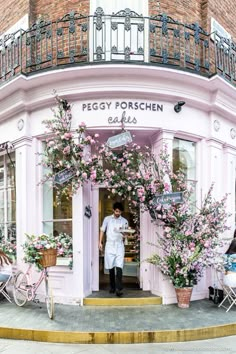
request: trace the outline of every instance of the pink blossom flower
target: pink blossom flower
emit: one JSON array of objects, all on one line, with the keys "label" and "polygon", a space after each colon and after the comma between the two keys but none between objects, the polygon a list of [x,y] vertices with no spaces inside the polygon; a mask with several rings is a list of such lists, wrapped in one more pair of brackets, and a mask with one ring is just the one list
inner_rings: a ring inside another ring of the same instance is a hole
[{"label": "pink blossom flower", "polygon": [[51,147],[55,145],[55,142],[51,140],[51,142],[50,140],[47,144],[48,147]]},{"label": "pink blossom flower", "polygon": [[67,155],[70,154],[70,146],[66,146],[63,150],[63,154]]}]

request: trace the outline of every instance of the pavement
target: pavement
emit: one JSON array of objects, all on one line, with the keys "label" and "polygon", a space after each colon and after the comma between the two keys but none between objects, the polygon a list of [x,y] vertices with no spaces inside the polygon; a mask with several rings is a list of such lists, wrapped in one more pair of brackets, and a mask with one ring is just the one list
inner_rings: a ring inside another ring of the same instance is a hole
[{"label": "pavement", "polygon": [[223,308],[219,308],[211,301],[207,299],[198,301],[192,301],[188,309],[179,309],[176,304],[168,305],[128,306],[80,306],[55,304],[55,319],[51,321],[48,317],[46,308],[44,304],[27,303],[24,307],[18,307],[14,303],[10,303],[6,300],[0,301],[0,338],[13,339],[21,339],[44,342],[65,343],[94,344],[115,344],[180,342],[200,340],[236,335],[236,305],[227,314]]}]

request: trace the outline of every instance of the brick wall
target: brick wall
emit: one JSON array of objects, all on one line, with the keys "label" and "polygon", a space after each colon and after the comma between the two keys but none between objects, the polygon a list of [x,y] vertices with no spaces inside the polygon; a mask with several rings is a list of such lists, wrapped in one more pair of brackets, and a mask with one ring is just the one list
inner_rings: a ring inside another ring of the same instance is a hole
[{"label": "brick wall", "polygon": [[149,0],[149,9],[150,15],[154,15],[160,13],[165,13],[174,19],[179,21],[183,23],[190,23],[198,22],[203,29],[209,32],[211,31],[210,25],[211,17],[215,18],[232,36],[235,41],[236,39],[236,18],[235,20],[236,12],[236,0],[168,0],[162,0],[158,1],[154,0]]},{"label": "brick wall", "polygon": [[39,19],[50,20],[56,20],[62,17],[66,14],[73,10],[80,13],[85,14],[89,14],[90,0],[0,0],[0,6],[1,10],[0,15],[0,33],[4,33],[6,31],[10,28],[26,14],[29,14],[29,22],[31,26],[34,23]]},{"label": "brick wall", "polygon": [[210,18],[212,17],[216,19],[224,28],[224,29],[230,33],[234,41],[236,42],[236,0],[208,0],[208,16],[207,23],[209,31],[210,29]]},{"label": "brick wall", "polygon": [[3,33],[13,26],[13,25],[25,15],[29,13],[29,0],[0,0],[0,10],[1,8],[0,17],[0,33]]},{"label": "brick wall", "polygon": [[149,0],[149,9],[150,15],[154,15],[158,13],[164,13],[171,17],[175,20],[177,20],[183,23],[192,23],[197,22],[201,24],[202,20],[201,3],[204,1],[198,0],[162,0],[158,1],[154,0]]},{"label": "brick wall", "polygon": [[31,9],[31,13],[30,22],[32,25],[35,21],[40,18],[46,20],[56,20],[62,18],[66,14],[73,10],[77,12],[85,15],[89,14],[90,0],[31,0],[32,5]]}]

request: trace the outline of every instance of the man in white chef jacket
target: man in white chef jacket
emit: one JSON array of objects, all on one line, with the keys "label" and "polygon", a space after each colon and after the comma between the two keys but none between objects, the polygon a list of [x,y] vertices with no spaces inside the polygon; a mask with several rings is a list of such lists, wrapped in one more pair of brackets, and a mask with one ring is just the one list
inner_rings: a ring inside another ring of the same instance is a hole
[{"label": "man in white chef jacket", "polygon": [[123,295],[122,291],[122,271],[124,263],[124,252],[125,254],[124,246],[123,233],[119,230],[123,230],[128,228],[128,221],[123,217],[121,215],[123,211],[123,207],[121,203],[117,202],[113,206],[113,214],[104,218],[102,225],[100,229],[99,248],[102,252],[103,248],[103,242],[105,231],[106,233],[105,256],[104,255],[105,263],[105,268],[109,269],[110,285],[110,293],[115,293],[119,297]]}]

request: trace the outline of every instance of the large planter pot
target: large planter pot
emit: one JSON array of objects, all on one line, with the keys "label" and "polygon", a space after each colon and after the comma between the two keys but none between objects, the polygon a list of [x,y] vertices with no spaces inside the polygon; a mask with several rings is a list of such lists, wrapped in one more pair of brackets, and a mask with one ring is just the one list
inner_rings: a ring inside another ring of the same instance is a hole
[{"label": "large planter pot", "polygon": [[187,287],[179,288],[175,287],[176,295],[179,309],[180,308],[189,308],[190,301],[192,293],[192,287]]}]

